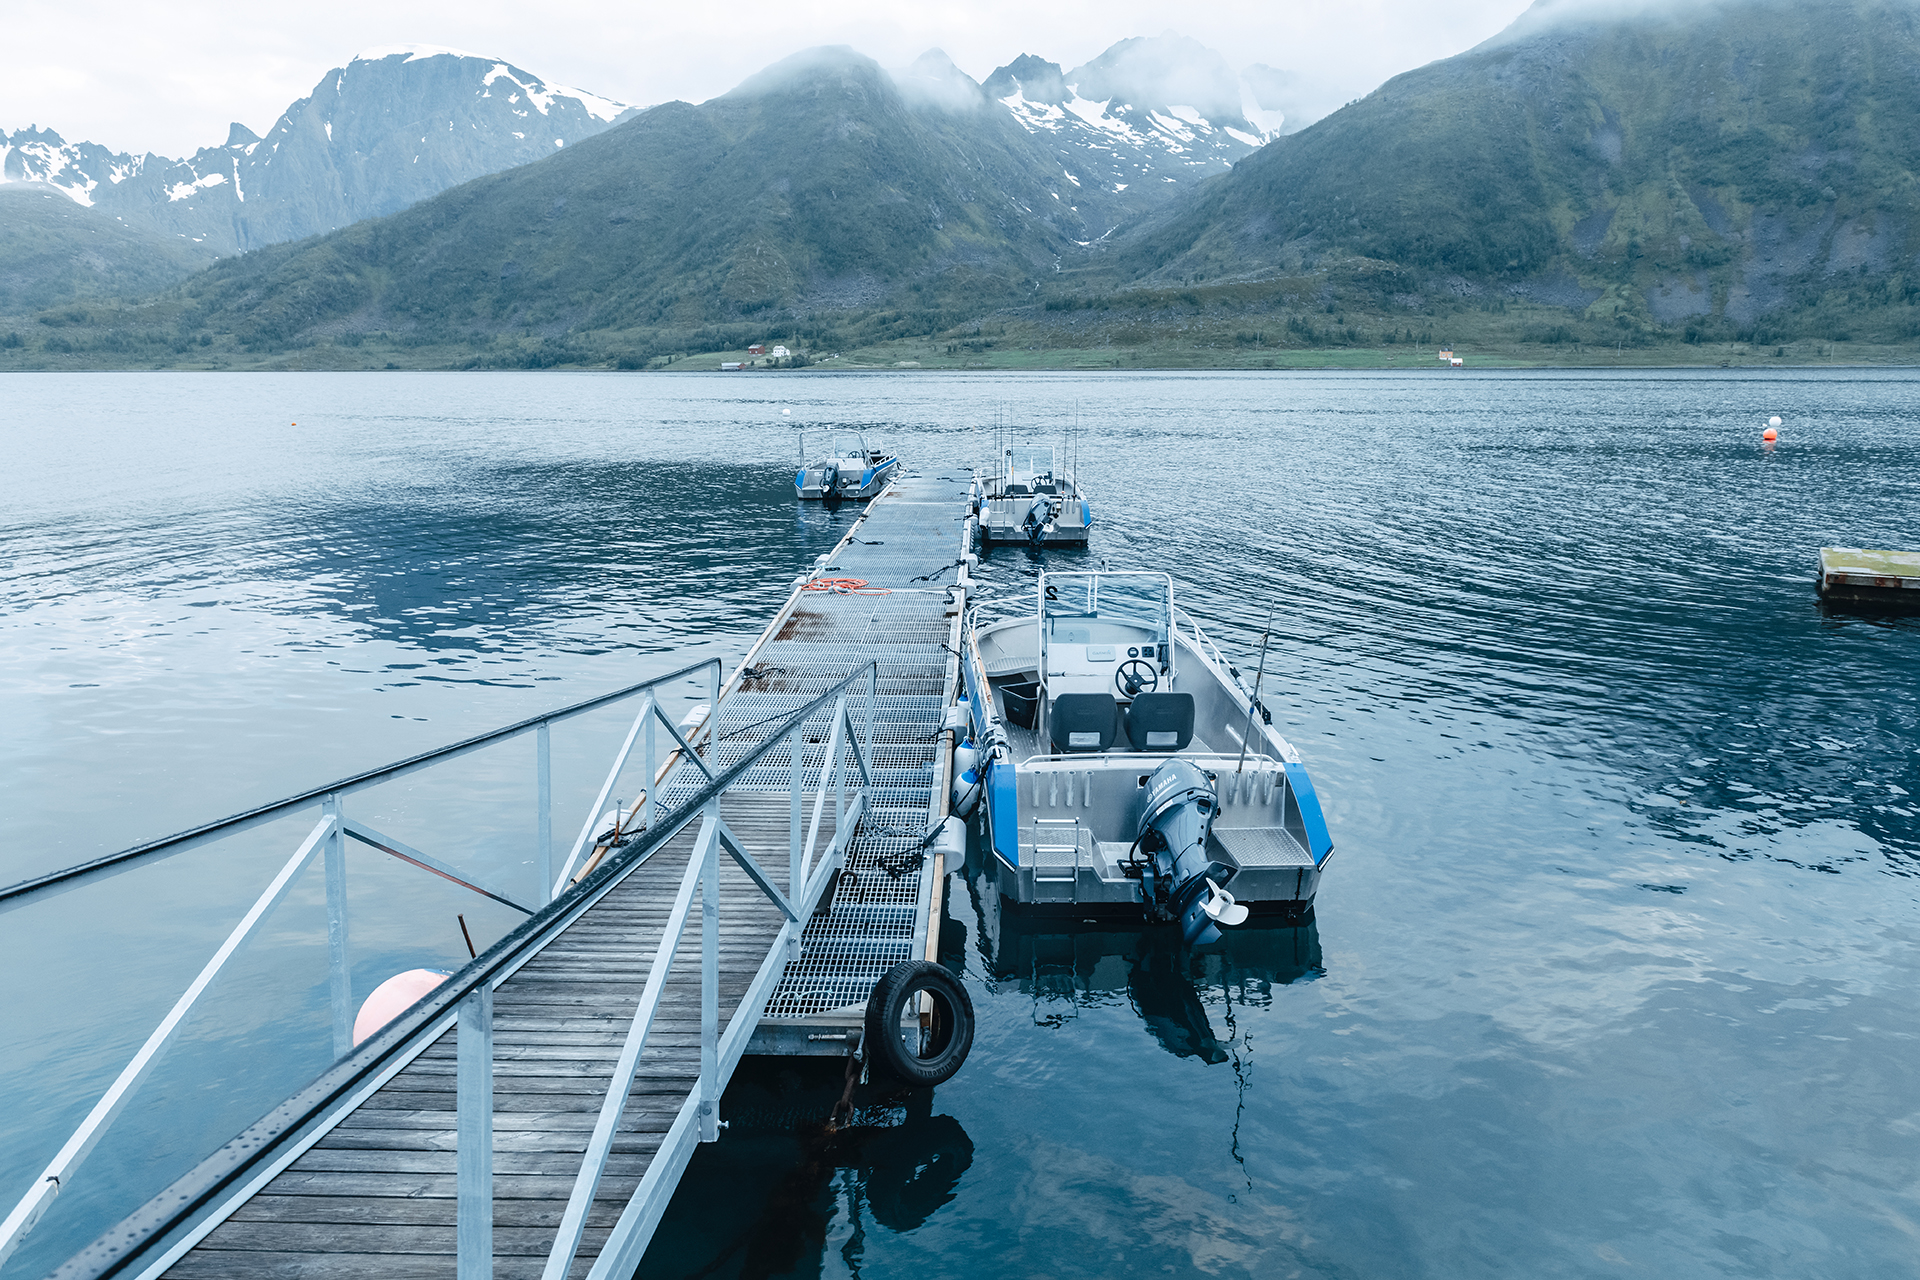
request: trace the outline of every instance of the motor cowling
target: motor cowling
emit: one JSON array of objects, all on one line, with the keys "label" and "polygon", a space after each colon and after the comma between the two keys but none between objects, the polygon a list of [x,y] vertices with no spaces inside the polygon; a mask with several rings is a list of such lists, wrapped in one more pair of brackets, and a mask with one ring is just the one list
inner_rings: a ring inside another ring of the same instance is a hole
[{"label": "motor cowling", "polygon": [[1022,526],[1031,540],[1040,537],[1052,513],[1052,499],[1045,495],[1038,495],[1033,498],[1023,519]]},{"label": "motor cowling", "polygon": [[1219,925],[1235,925],[1246,919],[1247,911],[1224,890],[1235,869],[1214,859],[1207,849],[1211,826],[1218,812],[1218,792],[1212,777],[1189,761],[1176,759],[1165,762],[1149,779],[1148,794],[1137,837],[1138,849],[1151,862],[1143,877],[1143,896],[1150,916],[1163,912],[1179,922],[1184,940],[1190,945],[1200,945],[1220,939]]},{"label": "motor cowling", "polygon": [[838,492],[840,473],[838,463],[834,461],[828,461],[821,467],[820,478],[821,487],[823,495],[830,495]]}]

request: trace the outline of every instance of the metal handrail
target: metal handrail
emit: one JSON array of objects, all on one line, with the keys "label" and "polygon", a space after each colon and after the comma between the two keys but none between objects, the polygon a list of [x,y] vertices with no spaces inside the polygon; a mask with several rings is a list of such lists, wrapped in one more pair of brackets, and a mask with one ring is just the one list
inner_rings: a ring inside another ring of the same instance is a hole
[{"label": "metal handrail", "polygon": [[293,809],[369,783],[390,780],[434,763],[484,747],[524,732],[606,706],[647,689],[722,663],[718,657],[687,666],[677,671],[511,724],[506,727],[332,782],[328,784],[75,865],[0,888],[0,903],[163,851],[182,852],[194,842],[236,833]]},{"label": "metal handrail", "polygon": [[1183,619],[1187,625],[1195,642],[1195,647],[1209,657],[1223,669],[1233,673],[1234,668],[1211,639],[1202,631],[1197,622],[1184,608],[1176,605],[1172,608],[1176,625]]},{"label": "metal handrail", "polygon": [[[311,1084],[279,1105],[66,1262],[55,1274],[63,1280],[92,1280],[119,1275],[233,1193],[247,1194],[260,1180],[259,1171],[288,1163],[325,1131],[320,1126],[330,1112],[356,1102],[358,1096],[397,1071],[448,1028],[470,998],[483,995],[545,947],[687,825],[778,744],[864,674],[874,686],[878,663],[874,660],[790,715],[766,741],[700,788],[636,840],[613,853],[586,878],[540,910],[320,1074]],[[172,1257],[198,1239],[197,1235],[164,1251]],[[777,976],[777,947],[762,969]],[[717,723],[718,706],[713,707],[708,723]]]},{"label": "metal handrail", "polygon": [[[554,720],[582,714],[643,692],[648,696],[642,716],[658,707],[653,688],[712,667],[711,686],[718,687],[722,661],[715,657],[624,689],[360,774],[327,787],[282,800],[96,861],[93,869],[149,854],[246,829],[318,799],[323,805],[322,819],[252,905],[242,919],[0,1225],[0,1265],[4,1263],[49,1208],[81,1162],[90,1154],[192,1009],[242,943],[278,903],[296,874],[320,853],[326,861],[331,1012],[336,1057],[350,1051],[352,1011],[346,949],[344,840],[349,837],[528,915],[536,910],[466,877],[434,858],[340,813],[340,797],[353,790],[390,780],[532,730],[539,730],[539,795],[542,890],[550,900],[545,884],[550,781],[547,730]],[[87,866],[42,878],[19,893],[87,873]],[[608,780],[611,786],[626,758],[623,752]],[[676,740],[687,743],[675,728]]]},{"label": "metal handrail", "polygon": [[[823,765],[808,844],[791,869],[788,894],[781,894],[720,816],[717,797],[706,806],[703,824],[664,929],[543,1272],[543,1280],[564,1280],[572,1267],[664,989],[688,921],[696,887],[702,889],[703,969],[701,1076],[694,1097],[702,1142],[718,1138],[719,1059],[717,1034],[718,856],[723,847],[787,918],[769,951],[778,955],[803,929],[851,839],[851,832],[866,808],[866,789],[872,785],[866,759],[842,693],[833,713],[834,728]],[[845,777],[843,731],[864,779],[851,806],[836,804],[836,827],[832,844],[817,866],[809,867],[827,792]],[[644,1213],[631,1223],[623,1223],[603,1246],[592,1273],[599,1276],[630,1246],[644,1219]],[[737,1025],[767,994],[750,988],[734,1017]],[[803,750],[801,720],[783,734],[796,758]],[[663,1145],[655,1160],[673,1158]],[[799,831],[795,812],[793,836]]]}]

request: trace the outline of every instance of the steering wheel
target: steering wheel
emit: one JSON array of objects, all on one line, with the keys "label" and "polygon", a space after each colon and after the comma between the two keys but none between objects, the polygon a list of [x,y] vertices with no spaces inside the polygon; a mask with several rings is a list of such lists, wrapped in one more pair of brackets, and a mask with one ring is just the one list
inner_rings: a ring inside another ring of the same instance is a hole
[{"label": "steering wheel", "polygon": [[1123,695],[1130,698],[1143,693],[1151,693],[1157,688],[1158,674],[1153,665],[1144,660],[1134,659],[1123,663],[1116,672],[1115,681],[1117,687]]}]

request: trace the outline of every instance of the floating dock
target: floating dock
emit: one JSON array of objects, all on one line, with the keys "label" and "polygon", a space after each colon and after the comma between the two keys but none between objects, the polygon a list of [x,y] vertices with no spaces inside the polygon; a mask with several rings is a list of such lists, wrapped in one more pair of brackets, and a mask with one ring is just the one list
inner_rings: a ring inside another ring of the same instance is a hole
[{"label": "floating dock", "polygon": [[[687,739],[700,758],[660,765],[645,831],[605,848],[591,871],[397,1020],[342,1056],[326,1073],[65,1264],[57,1276],[300,1277],[632,1277],[694,1147],[719,1136],[719,1095],[743,1053],[846,1055],[858,1044],[872,987],[897,962],[936,956],[946,849],[928,836],[947,815],[952,738],[942,722],[959,689],[958,646],[973,532],[963,473],[897,479],[805,576]],[[331,806],[291,865],[351,836],[401,857],[415,853],[341,818]],[[657,712],[650,692],[626,751],[645,727],[649,767]]]},{"label": "floating dock", "polygon": [[1842,548],[1821,548],[1818,585],[1821,601],[1832,606],[1889,612],[1920,612],[1920,553]]}]

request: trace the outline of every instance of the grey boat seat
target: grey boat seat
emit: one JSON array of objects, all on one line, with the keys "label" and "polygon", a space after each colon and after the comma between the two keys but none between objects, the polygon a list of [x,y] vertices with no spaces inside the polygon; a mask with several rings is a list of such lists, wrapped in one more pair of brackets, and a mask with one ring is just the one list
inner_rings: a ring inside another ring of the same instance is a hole
[{"label": "grey boat seat", "polygon": [[1049,730],[1053,745],[1060,751],[1069,753],[1100,752],[1112,748],[1120,730],[1120,714],[1117,701],[1112,694],[1102,693],[1063,693],[1053,700],[1049,713]]},{"label": "grey boat seat", "polygon": [[1187,749],[1193,738],[1196,712],[1194,696],[1190,693],[1159,692],[1136,694],[1126,715],[1126,733],[1136,751],[1181,751]]}]

